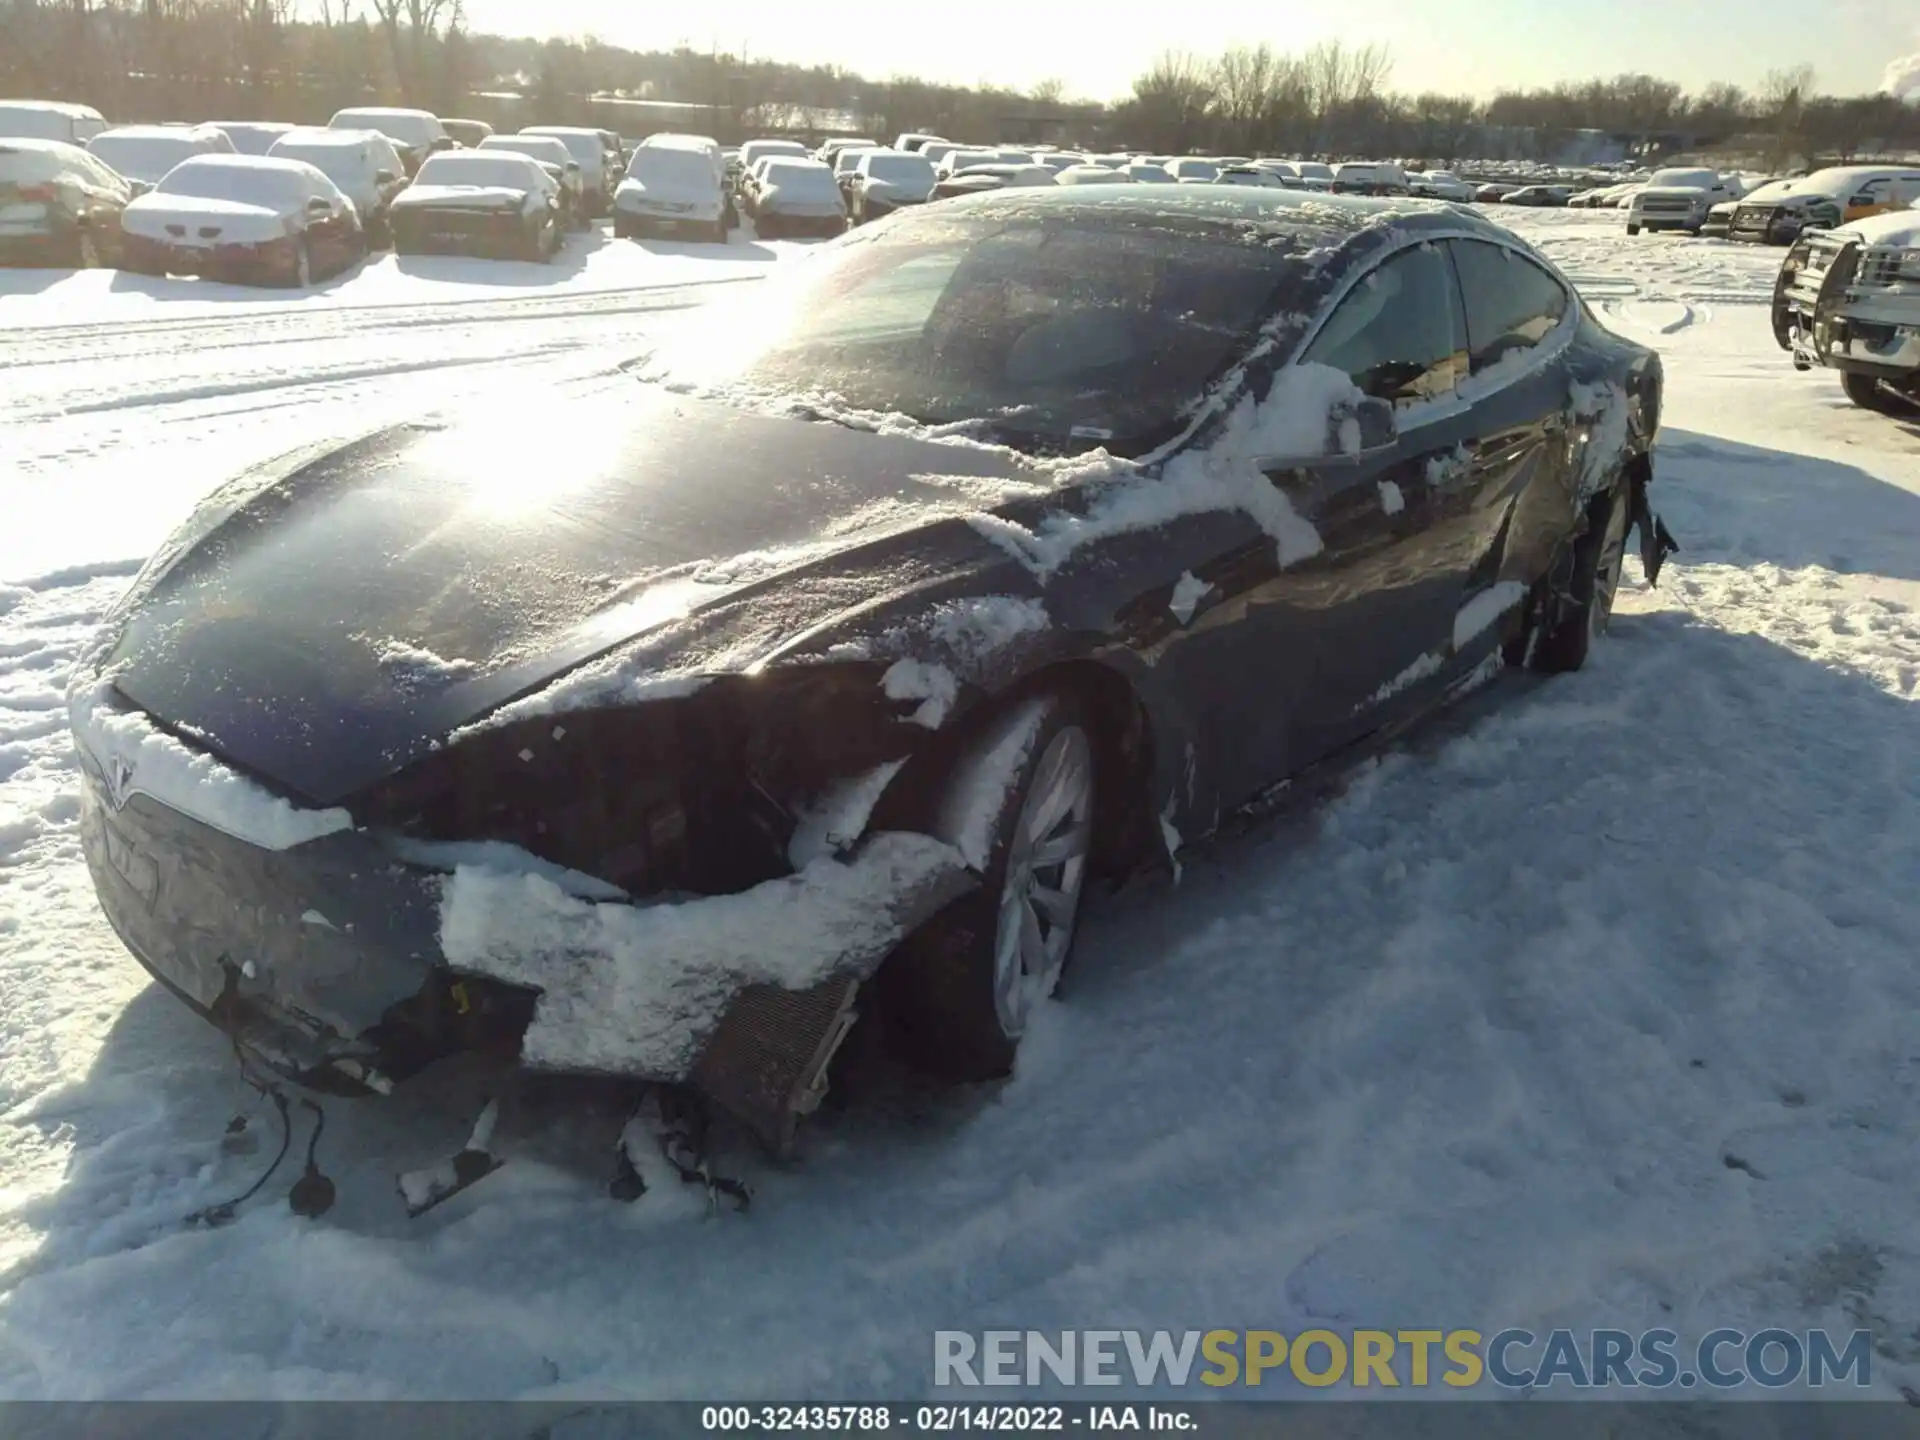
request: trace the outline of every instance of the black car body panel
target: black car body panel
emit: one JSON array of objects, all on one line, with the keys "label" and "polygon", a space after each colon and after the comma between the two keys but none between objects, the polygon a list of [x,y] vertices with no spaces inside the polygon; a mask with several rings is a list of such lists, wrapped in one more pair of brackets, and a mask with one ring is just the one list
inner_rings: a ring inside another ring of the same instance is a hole
[{"label": "black car body panel", "polygon": [[[1152,525],[1120,526],[1036,563],[1033,538],[1095,512],[1117,487],[1160,485],[1167,466],[1222,442],[1242,398],[1264,396],[1362,274],[1399,252],[1490,240],[1553,272],[1505,233],[1460,206],[1234,187],[1113,187],[1012,191],[952,203],[978,213],[1249,226],[1290,279],[1256,345],[1163,443],[1066,480],[1013,451],[885,432],[808,412],[758,413],[626,380],[542,414],[544,427],[604,437],[571,473],[545,478],[546,450],[529,457],[523,419],[389,430],[230,486],[133,586],[86,674],[157,724],[299,805],[346,807],[360,829],[292,848],[260,873],[137,804],[87,806],[88,853],[104,901],[135,952],[203,1005],[237,942],[261,949],[275,977],[309,953],[321,978],[352,948],[288,917],[352,915],[363,953],[405,947],[331,1002],[295,984],[281,995],[351,1048],[369,1014],[443,978],[444,958],[411,917],[439,884],[402,863],[368,891],[400,928],[373,941],[331,875],[369,868],[383,836],[504,843],[643,897],[726,895],[791,882],[792,802],[831,782],[936,755],[977,709],[1068,664],[1110,680],[1125,730],[1146,834],[1202,835],[1277,784],[1450,694],[1521,630],[1605,488],[1630,482],[1651,573],[1665,551],[1645,501],[1662,388],[1658,356],[1603,329],[1572,292],[1538,355],[1454,405],[1427,409],[1363,453],[1260,459],[1259,468],[1317,534],[1318,550],[1289,558],[1243,505],[1190,506]],[[814,995],[772,1093],[801,1094],[851,995],[836,976]],[[123,849],[179,848],[206,863],[174,862],[183,899],[155,912],[107,853],[116,829]],[[951,706],[928,722],[882,683],[902,660],[943,668],[955,681]],[[1045,613],[988,648],[966,645],[942,616],[1011,603]],[[552,715],[539,692],[613,663],[616,682]],[[275,918],[194,920],[208,885],[229,887]],[[898,908],[916,914],[965,878],[940,874]],[[686,677],[698,686],[647,690],[631,677]],[[785,1000],[750,988],[730,1013]]]}]

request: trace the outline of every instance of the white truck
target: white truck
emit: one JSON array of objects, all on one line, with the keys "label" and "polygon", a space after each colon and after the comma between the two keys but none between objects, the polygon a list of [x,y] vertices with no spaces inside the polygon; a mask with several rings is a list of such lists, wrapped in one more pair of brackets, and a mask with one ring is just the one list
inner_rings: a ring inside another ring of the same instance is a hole
[{"label": "white truck", "polygon": [[1920,208],[1870,215],[1834,229],[1807,231],[1790,248],[1775,286],[1771,321],[1777,342],[1791,354],[1796,368],[1806,370],[1819,366],[1839,371],[1845,393],[1856,405],[1889,414],[1920,418]]},{"label": "white truck", "polygon": [[1743,188],[1736,182],[1709,168],[1672,168],[1655,171],[1644,187],[1630,198],[1625,232],[1631,237],[1643,230],[1681,230],[1697,235],[1715,205],[1740,198]]}]

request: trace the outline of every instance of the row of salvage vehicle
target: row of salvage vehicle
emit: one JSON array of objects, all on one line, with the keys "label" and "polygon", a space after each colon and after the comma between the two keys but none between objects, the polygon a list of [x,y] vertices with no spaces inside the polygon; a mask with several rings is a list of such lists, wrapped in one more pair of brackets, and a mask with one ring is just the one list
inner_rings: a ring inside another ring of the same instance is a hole
[{"label": "row of salvage vehicle", "polygon": [[607,212],[626,158],[617,136],[579,127],[532,127],[515,135],[496,135],[478,121],[464,142],[426,111],[376,108],[340,110],[325,128],[254,122],[108,127],[93,111],[49,102],[0,102],[0,262],[117,267],[137,273],[195,275],[242,283],[298,286],[347,270],[376,249],[544,261],[559,253],[566,231]]}]

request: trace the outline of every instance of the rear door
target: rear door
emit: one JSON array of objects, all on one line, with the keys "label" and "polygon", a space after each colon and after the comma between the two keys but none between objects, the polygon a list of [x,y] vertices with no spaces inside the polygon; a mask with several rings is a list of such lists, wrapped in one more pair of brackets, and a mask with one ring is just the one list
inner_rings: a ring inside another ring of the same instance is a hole
[{"label": "rear door", "polygon": [[1431,555],[1452,594],[1449,673],[1479,664],[1498,644],[1501,622],[1524,597],[1513,573],[1536,574],[1566,527],[1570,465],[1580,441],[1572,386],[1561,360],[1579,321],[1578,303],[1558,278],[1522,252],[1491,240],[1460,238],[1447,243],[1463,296],[1469,342],[1468,381],[1474,395],[1458,449],[1434,469],[1422,497],[1430,511]]}]

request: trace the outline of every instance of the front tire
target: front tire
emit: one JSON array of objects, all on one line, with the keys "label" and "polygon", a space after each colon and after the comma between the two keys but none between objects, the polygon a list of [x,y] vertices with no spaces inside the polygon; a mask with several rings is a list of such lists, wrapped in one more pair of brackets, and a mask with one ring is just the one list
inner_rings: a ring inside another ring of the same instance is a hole
[{"label": "front tire", "polygon": [[1631,513],[1629,484],[1622,482],[1594,507],[1593,523],[1576,542],[1565,600],[1553,615],[1554,597],[1547,598],[1551,623],[1540,635],[1532,656],[1533,668],[1552,673],[1568,673],[1583,667],[1596,641],[1606,632],[1620,580]]},{"label": "front tire", "polygon": [[1022,708],[1005,714],[1013,726],[1031,725],[1030,743],[985,832],[988,838],[981,887],[949,905],[904,943],[879,977],[895,1040],[912,1065],[946,1079],[973,1082],[1007,1075],[1035,1011],[1057,989],[1071,952],[1092,855],[1097,782],[1095,733],[1084,706],[1072,696],[1048,696],[1023,703],[1039,710],[1030,720]]},{"label": "front tire", "polygon": [[[1902,417],[1910,417],[1920,410],[1920,398],[1911,399],[1904,398],[1889,385],[1867,375],[1842,371],[1841,378],[1843,389],[1848,399],[1855,405],[1883,414]],[[1915,396],[1920,397],[1920,389]]]}]

